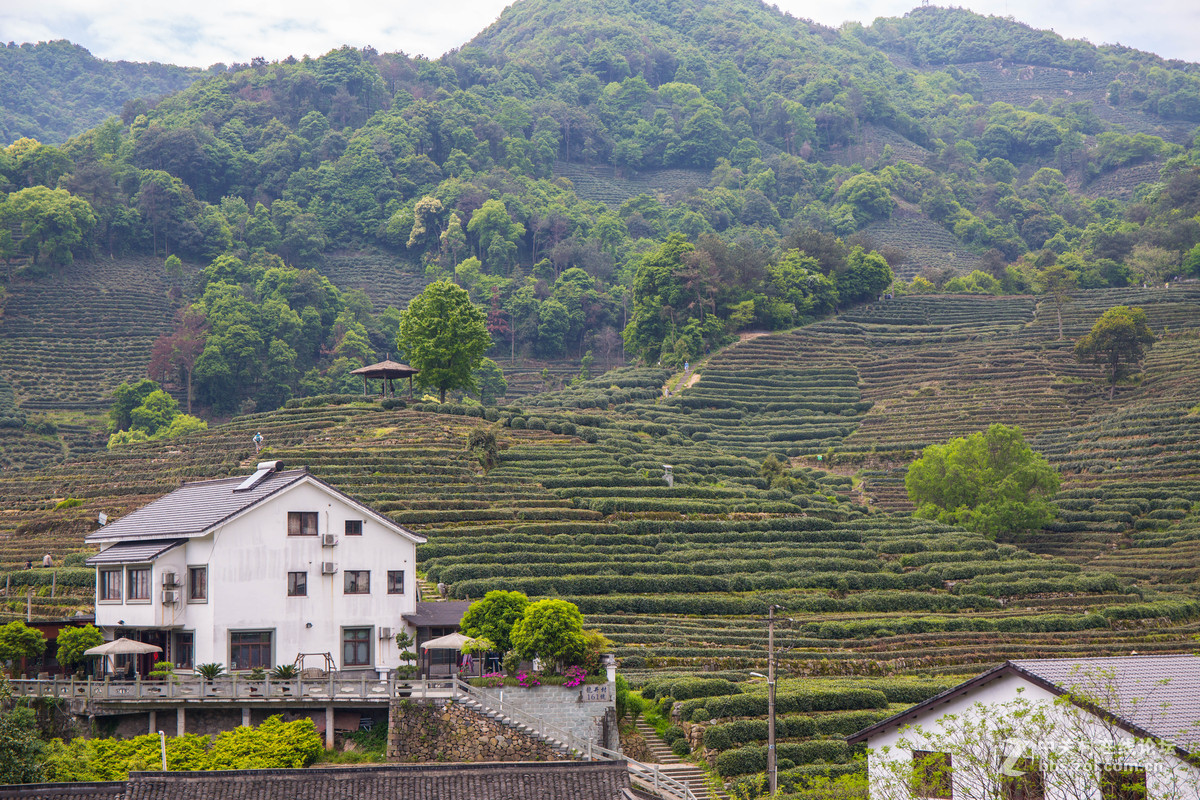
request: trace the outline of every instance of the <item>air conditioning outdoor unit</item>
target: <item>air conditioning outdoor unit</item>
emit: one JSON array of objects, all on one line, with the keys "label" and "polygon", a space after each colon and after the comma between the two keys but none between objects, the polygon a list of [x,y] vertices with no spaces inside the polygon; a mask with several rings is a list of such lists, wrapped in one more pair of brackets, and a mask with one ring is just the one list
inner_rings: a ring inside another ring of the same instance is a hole
[{"label": "air conditioning outdoor unit", "polygon": [[162,573],[162,583],[163,587],[171,588],[178,585],[178,575],[173,571],[166,571]]},{"label": "air conditioning outdoor unit", "polygon": [[162,591],[162,600],[163,604],[174,604],[179,602],[180,596],[179,591],[171,589]]},{"label": "air conditioning outdoor unit", "polygon": [[335,562],[322,562],[321,571],[323,575],[332,575],[337,572],[337,568]]},{"label": "air conditioning outdoor unit", "polygon": [[322,535],[321,540],[321,545],[324,547],[332,547],[337,545],[338,539],[335,534],[327,533]]},{"label": "air conditioning outdoor unit", "polygon": [[390,627],[379,627],[378,630],[378,635],[380,639],[390,639],[393,635],[393,629]]}]

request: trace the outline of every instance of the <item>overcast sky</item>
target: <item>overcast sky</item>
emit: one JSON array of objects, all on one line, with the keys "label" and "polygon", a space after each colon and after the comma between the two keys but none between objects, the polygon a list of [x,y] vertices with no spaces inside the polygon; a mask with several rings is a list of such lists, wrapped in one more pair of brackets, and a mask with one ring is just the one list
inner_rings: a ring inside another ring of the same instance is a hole
[{"label": "overcast sky", "polygon": [[[203,68],[215,63],[247,62],[258,55],[272,61],[290,56],[319,55],[344,44],[436,57],[463,44],[498,17],[507,0],[455,0],[431,3],[426,0],[257,0],[209,0],[200,3],[175,0],[0,0],[0,41],[19,43],[66,39],[85,47],[98,57],[109,60],[156,61]],[[955,0],[957,4],[987,15],[1010,16],[1038,28],[1050,28],[1067,38],[1084,38],[1096,44],[1118,43],[1178,59],[1200,62],[1200,3],[1195,0],[1057,0]],[[877,16],[901,16],[915,5],[917,0],[777,0],[778,8],[835,28],[849,19],[869,24]]]}]

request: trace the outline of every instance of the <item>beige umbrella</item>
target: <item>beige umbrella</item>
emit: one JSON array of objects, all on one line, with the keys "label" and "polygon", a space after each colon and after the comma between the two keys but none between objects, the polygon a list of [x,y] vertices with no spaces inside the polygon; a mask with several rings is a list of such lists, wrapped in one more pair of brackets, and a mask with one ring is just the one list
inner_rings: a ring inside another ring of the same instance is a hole
[{"label": "beige umbrella", "polygon": [[459,632],[455,632],[447,635],[426,641],[421,645],[422,649],[451,649],[461,651],[467,643],[473,641],[472,637],[469,637]]},{"label": "beige umbrella", "polygon": [[158,652],[162,652],[162,648],[151,644],[140,642],[123,637],[86,650],[85,655],[107,656],[112,655],[144,654]]},{"label": "beige umbrella", "polygon": [[106,658],[106,671],[107,669],[107,657],[119,655],[138,655],[158,652],[162,652],[162,648],[154,645],[129,639],[125,637],[117,639],[89,649],[85,650],[85,655],[102,656]]}]

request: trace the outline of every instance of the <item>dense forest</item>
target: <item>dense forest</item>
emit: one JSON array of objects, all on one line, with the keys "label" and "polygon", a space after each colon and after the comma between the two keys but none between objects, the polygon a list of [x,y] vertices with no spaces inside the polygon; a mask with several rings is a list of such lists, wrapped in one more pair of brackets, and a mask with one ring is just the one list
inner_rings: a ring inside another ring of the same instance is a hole
[{"label": "dense forest", "polygon": [[[0,251],[12,274],[46,275],[77,259],[155,255],[178,288],[179,328],[160,342],[156,363],[194,383],[197,402],[217,412],[276,407],[292,396],[350,389],[348,371],[394,349],[398,313],[365,293],[340,290],[322,274],[331,256],[370,258],[381,270],[455,279],[487,311],[496,352],[552,358],[619,354],[674,366],[748,329],[780,329],[891,292],[1027,292],[1045,288],[1044,271],[1060,266],[1074,285],[1093,288],[1165,281],[1200,270],[1200,155],[1191,128],[1200,121],[1200,74],[1195,67],[1122,48],[1098,47],[967,11],[927,7],[865,27],[823,28],[750,0],[588,0],[570,5],[529,0],[515,5],[472,41],[438,60],[343,47],[323,56],[223,68],[160,100],[135,102],[59,147],[23,137],[0,152]],[[952,251],[939,263],[924,263],[897,231],[913,220],[946,239]],[[1006,63],[1039,91],[1005,95],[996,72]],[[587,174],[647,188],[615,197],[588,189]]]}]

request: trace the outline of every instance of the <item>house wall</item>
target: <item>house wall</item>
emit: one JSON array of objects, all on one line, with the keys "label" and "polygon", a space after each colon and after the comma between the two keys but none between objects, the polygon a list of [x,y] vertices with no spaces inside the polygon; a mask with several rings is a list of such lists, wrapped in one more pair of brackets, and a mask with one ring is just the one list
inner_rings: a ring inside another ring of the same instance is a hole
[{"label": "house wall", "polygon": [[[97,624],[109,628],[165,627],[194,632],[194,663],[218,662],[230,666],[230,633],[236,631],[273,631],[272,665],[292,663],[299,653],[331,653],[338,668],[343,668],[343,629],[369,627],[370,669],[383,671],[400,665],[394,638],[379,639],[379,628],[390,627],[396,632],[406,627],[401,615],[415,611],[415,542],[315,482],[299,481],[205,536],[192,539],[161,556],[153,565],[150,602],[97,603]],[[288,512],[318,512],[318,536],[288,536]],[[205,602],[188,602],[188,566],[208,566],[208,590]],[[369,570],[370,594],[345,594],[345,570]],[[181,578],[179,603],[162,603],[162,572],[173,569]],[[288,597],[288,572],[306,572],[307,596]],[[388,594],[387,570],[404,570],[404,594]],[[345,536],[345,521],[362,520],[362,536]],[[322,533],[337,536],[337,546],[322,547]],[[336,573],[322,575],[322,562],[334,562]]]},{"label": "house wall", "polygon": [[[488,697],[518,708],[531,717],[539,718],[547,724],[571,733],[583,740],[592,739],[596,745],[618,750],[620,746],[616,723],[615,698],[615,683],[608,683],[606,702],[586,701],[582,699],[583,687],[541,686],[527,688],[519,687],[492,688],[478,691]],[[491,707],[500,707],[492,702]]]},{"label": "house wall", "polygon": [[[1057,772],[1046,771],[1046,800],[1101,800],[1095,769],[1107,761],[1102,754],[1108,750],[1114,737],[1128,743],[1136,739],[1131,734],[1104,724],[1097,718],[1072,706],[1066,708],[1078,723],[1069,723],[1060,706],[1055,706],[1056,695],[1015,675],[1006,675],[927,711],[924,716],[901,727],[888,729],[868,741],[868,773],[871,800],[907,800],[915,796],[897,778],[889,763],[911,763],[912,749],[901,741],[920,742],[919,729],[932,735],[933,741],[945,741],[941,719],[951,714],[963,719],[995,719],[999,711],[981,711],[976,704],[991,708],[1023,698],[1033,704],[1043,705],[1060,721],[1049,736],[1039,736],[1039,745],[1053,747],[1052,742],[1065,741],[1074,742],[1063,747],[1071,752]],[[1200,797],[1200,771],[1172,755],[1164,757],[1157,751],[1123,762],[1125,766],[1147,767],[1148,800]],[[953,797],[960,800],[982,800],[996,796],[994,784],[987,786],[985,782],[998,780],[998,769],[982,780],[966,774],[967,769],[961,765],[953,773]],[[921,749],[951,751],[950,747],[926,747]],[[1012,750],[1001,747],[1002,754],[1011,754]]]}]

